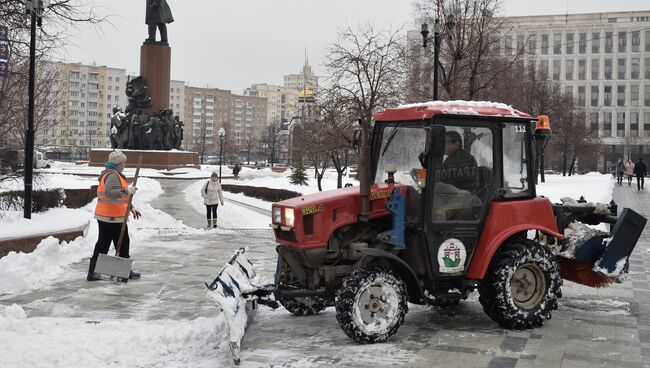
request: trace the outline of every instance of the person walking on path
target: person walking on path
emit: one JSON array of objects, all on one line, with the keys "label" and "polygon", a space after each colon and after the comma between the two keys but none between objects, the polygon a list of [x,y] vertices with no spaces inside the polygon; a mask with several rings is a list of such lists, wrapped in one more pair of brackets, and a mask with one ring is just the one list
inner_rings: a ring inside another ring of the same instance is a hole
[{"label": "person walking on path", "polygon": [[208,228],[217,227],[217,212],[218,204],[224,205],[224,201],[218,173],[213,172],[210,179],[202,186],[201,195],[203,197],[206,208],[206,213],[208,225]]},{"label": "person walking on path", "polygon": [[625,173],[627,177],[628,182],[628,186],[631,186],[632,179],[634,175],[634,171],[635,165],[630,158],[628,161],[625,166],[626,167],[626,171]]},{"label": "person walking on path", "polygon": [[622,185],[623,178],[626,168],[622,158],[621,160],[620,158],[616,167],[617,183],[618,185]]},{"label": "person walking on path", "polygon": [[[128,226],[124,222],[124,216],[129,205],[129,197],[137,192],[137,187],[129,185],[122,172],[126,165],[127,158],[125,154],[117,150],[109,154],[108,160],[105,164],[105,170],[100,174],[97,192],[97,203],[94,216],[97,220],[99,233],[90,262],[86,281],[95,281],[100,279],[99,275],[94,273],[99,253],[107,254],[111,243],[116,247],[119,240],[122,225]],[[119,253],[119,257],[130,258],[129,252],[130,242],[127,227]],[[132,205],[130,211],[136,220],[142,216]],[[129,279],[140,279],[140,273],[131,271]]]},{"label": "person walking on path", "polygon": [[235,180],[238,180],[238,175],[241,170],[241,167],[237,164],[236,163],[232,171]]},{"label": "person walking on path", "polygon": [[640,157],[639,160],[635,165],[634,170],[634,174],[636,175],[637,181],[637,187],[639,191],[645,189],[643,188],[644,184],[644,177],[646,176],[647,172],[646,166],[643,161]]}]

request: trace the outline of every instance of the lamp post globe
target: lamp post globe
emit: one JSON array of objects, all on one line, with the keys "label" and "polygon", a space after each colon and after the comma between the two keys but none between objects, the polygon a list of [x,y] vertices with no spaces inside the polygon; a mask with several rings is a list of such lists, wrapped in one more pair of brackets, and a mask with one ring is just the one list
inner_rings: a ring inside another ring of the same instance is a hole
[{"label": "lamp post globe", "polygon": [[219,180],[221,183],[222,172],[223,152],[223,142],[225,134],[225,130],[223,127],[218,130],[218,134],[220,141],[220,150],[219,157],[220,155],[219,164]]}]

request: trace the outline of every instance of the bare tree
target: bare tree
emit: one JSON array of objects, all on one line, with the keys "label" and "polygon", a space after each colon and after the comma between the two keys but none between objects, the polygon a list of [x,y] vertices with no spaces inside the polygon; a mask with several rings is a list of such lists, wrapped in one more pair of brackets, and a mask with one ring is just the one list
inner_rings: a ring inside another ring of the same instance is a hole
[{"label": "bare tree", "polygon": [[337,41],[329,46],[329,50],[325,64],[332,89],[341,99],[347,109],[361,120],[362,125],[370,126],[373,113],[403,101],[403,91],[402,84],[405,74],[404,53],[401,37],[401,29],[394,31],[377,31],[371,26],[365,26],[355,31],[349,27],[339,33]]},{"label": "bare tree", "polygon": [[270,123],[266,129],[262,131],[259,141],[259,152],[270,162],[272,167],[277,157],[278,149],[277,139],[277,135],[279,128],[277,123]]},{"label": "bare tree", "polygon": [[[502,4],[502,0],[416,0],[414,4],[417,13],[421,14],[424,20],[434,24],[437,19],[444,29],[440,30],[442,34],[439,66],[441,85],[448,99],[464,99],[473,100],[480,96],[481,92],[487,90],[495,80],[501,77],[522,54],[524,45],[511,48],[512,43],[511,34],[513,26],[508,23],[505,18],[498,17]],[[510,41],[510,47],[506,41],[506,59],[494,59],[500,52],[500,46],[504,39]],[[433,47],[429,52],[433,54]]]},{"label": "bare tree", "polygon": [[243,141],[246,148],[247,160],[248,164],[250,161],[250,159],[253,148],[255,147],[258,142],[254,135],[249,132],[244,137]]},{"label": "bare tree", "polygon": [[326,136],[329,147],[331,161],[337,173],[337,188],[341,188],[343,176],[347,170],[350,159],[350,153],[353,149],[352,144],[352,138],[354,131],[354,125],[358,121],[345,108],[346,100],[336,93],[336,90],[325,89],[321,92],[321,96],[319,100],[319,114],[323,122],[322,134]]}]

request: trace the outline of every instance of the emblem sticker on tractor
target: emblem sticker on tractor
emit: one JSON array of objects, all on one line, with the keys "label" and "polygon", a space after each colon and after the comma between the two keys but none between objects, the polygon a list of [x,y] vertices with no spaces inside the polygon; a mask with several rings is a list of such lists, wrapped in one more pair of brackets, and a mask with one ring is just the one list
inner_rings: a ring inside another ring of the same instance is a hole
[{"label": "emblem sticker on tractor", "polygon": [[459,239],[451,238],[444,241],[439,247],[438,254],[439,272],[446,273],[451,273],[464,270],[466,257],[466,250],[464,245]]},{"label": "emblem sticker on tractor", "polygon": [[376,192],[370,193],[369,198],[371,201],[374,200],[385,198],[389,198],[391,195],[391,191],[378,191],[380,192]]},{"label": "emblem sticker on tractor", "polygon": [[303,216],[312,214],[320,212],[323,212],[325,208],[323,203],[319,205],[314,205],[302,208],[302,214]]}]

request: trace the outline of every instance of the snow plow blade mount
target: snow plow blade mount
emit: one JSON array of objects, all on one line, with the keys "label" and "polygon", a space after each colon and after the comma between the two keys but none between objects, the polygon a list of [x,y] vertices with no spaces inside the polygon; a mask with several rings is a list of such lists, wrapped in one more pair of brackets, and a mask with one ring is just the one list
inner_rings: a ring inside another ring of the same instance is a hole
[{"label": "snow plow blade mount", "polygon": [[206,295],[217,303],[224,315],[229,332],[229,345],[233,360],[236,365],[240,364],[241,341],[244,335],[249,321],[254,317],[259,303],[275,308],[280,305],[274,300],[273,293],[274,289],[273,285],[262,286],[258,284],[257,275],[252,264],[244,254],[246,249],[242,248],[236,251],[222,268],[216,277],[210,284],[206,283]]}]

